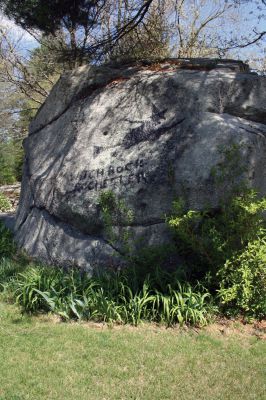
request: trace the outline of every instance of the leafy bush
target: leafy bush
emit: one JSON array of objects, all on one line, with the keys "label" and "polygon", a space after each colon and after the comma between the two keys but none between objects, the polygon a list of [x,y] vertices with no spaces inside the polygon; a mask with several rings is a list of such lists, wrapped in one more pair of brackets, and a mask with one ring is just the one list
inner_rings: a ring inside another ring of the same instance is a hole
[{"label": "leafy bush", "polygon": [[0,212],[4,212],[8,211],[12,209],[12,205],[9,199],[2,193],[0,193]]},{"label": "leafy bush", "polygon": [[167,220],[175,235],[177,250],[184,258],[188,267],[192,272],[190,279],[200,279],[207,284],[210,291],[217,292],[222,305],[222,312],[243,313],[256,317],[262,317],[266,315],[266,283],[265,279],[266,269],[265,251],[266,231],[265,215],[263,215],[266,209],[266,198],[259,198],[256,192],[248,187],[243,176],[244,169],[241,164],[238,146],[235,145],[224,151],[225,157],[224,162],[219,169],[213,171],[215,182],[223,186],[227,184],[226,196],[221,201],[219,206],[215,209],[207,209],[202,211],[194,210],[186,210],[183,200],[179,200],[174,203],[174,212]]},{"label": "leafy bush", "polygon": [[222,304],[228,312],[232,314],[239,313],[259,318],[262,318],[266,316],[266,235],[262,232],[261,236],[256,240],[248,243],[248,244],[244,251],[227,260],[224,266],[219,270],[218,275],[220,282],[220,288],[218,292]]},{"label": "leafy bush", "polygon": [[262,317],[266,315],[266,265],[265,252],[266,246],[265,221],[262,214],[266,207],[266,199],[259,199],[254,191],[246,190],[243,194],[233,198],[231,202],[222,206],[218,212],[205,211],[201,212],[190,210],[182,214],[179,201],[175,205],[175,209],[180,211],[167,220],[169,224],[175,232],[177,245],[180,253],[184,256],[197,279],[204,279],[209,286],[209,290],[217,290],[222,303],[222,310],[231,313],[243,313],[257,317]]},{"label": "leafy bush", "polygon": [[198,278],[202,278],[207,272],[211,273],[214,281],[217,271],[223,266],[226,261],[231,259],[237,253],[243,251],[250,242],[254,241],[263,230],[265,223],[262,215],[266,207],[266,198],[259,199],[255,191],[246,189],[243,193],[231,199],[231,201],[221,205],[219,209],[215,210],[195,211],[194,210],[184,211],[182,202],[178,201],[174,203],[174,212],[172,216],[168,218],[168,224],[173,230],[176,236],[176,242],[179,253],[183,255],[196,274]]}]

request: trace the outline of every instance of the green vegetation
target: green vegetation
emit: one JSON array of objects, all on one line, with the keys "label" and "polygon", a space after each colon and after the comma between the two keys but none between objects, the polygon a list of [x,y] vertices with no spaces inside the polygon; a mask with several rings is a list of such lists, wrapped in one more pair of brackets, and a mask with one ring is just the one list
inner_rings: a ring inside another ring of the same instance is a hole
[{"label": "green vegetation", "polygon": [[23,138],[27,135],[29,124],[48,95],[52,87],[58,79],[60,75],[69,65],[58,61],[58,53],[63,43],[62,35],[55,38],[41,38],[39,47],[31,50],[29,58],[19,52],[18,44],[12,34],[0,22],[0,32],[1,36],[0,47],[0,89],[1,97],[0,122],[0,184],[11,184],[21,180],[22,176],[22,168],[24,156],[24,152],[22,144]]},{"label": "green vegetation", "polygon": [[11,203],[7,197],[2,193],[0,193],[0,212],[4,212],[9,211],[12,207]]},{"label": "green vegetation", "polygon": [[115,400],[119,399],[172,400],[181,399],[216,400],[265,400],[265,382],[266,342],[253,335],[242,332],[223,335],[218,329],[212,333],[204,330],[197,332],[193,330],[187,332],[176,329],[164,329],[151,324],[132,329],[126,326],[110,329],[94,324],[64,324],[49,316],[31,317],[22,314],[14,306],[0,303],[0,360],[0,400],[45,400],[102,399]]},{"label": "green vegetation", "polygon": [[231,314],[243,313],[260,318],[264,318],[266,315],[266,240],[265,235],[258,238],[258,239],[248,243],[245,250],[226,261],[223,267],[219,270],[218,274],[220,285],[218,292],[221,301],[225,306],[225,310]]},{"label": "green vegetation", "polygon": [[266,238],[265,221],[262,214],[266,207],[266,199],[258,199],[254,191],[246,191],[223,205],[215,215],[209,210],[203,212],[195,211],[182,211],[180,202],[175,202],[175,212],[168,221],[176,236],[177,252],[183,256],[186,265],[187,277],[191,281],[198,278],[208,287],[211,293],[218,294],[218,298],[221,302],[220,306],[223,312],[235,315],[242,314],[248,317],[262,318],[266,316]]},{"label": "green vegetation", "polygon": [[[179,200],[174,203],[173,214],[166,220],[172,229],[176,238],[176,252],[183,256],[187,274],[186,279],[190,281],[197,279],[201,281],[217,299],[221,311],[226,314],[233,315],[242,314],[249,318],[264,318],[266,314],[266,225],[264,213],[266,209],[266,198],[259,198],[256,192],[249,188],[245,180],[245,170],[242,165],[239,146],[234,145],[229,148],[220,150],[224,157],[224,161],[219,167],[213,170],[214,186],[217,191],[221,190],[226,194],[216,209],[207,208],[203,211],[187,210],[183,201]],[[227,183],[227,191],[223,190]]]},{"label": "green vegetation", "polygon": [[176,272],[167,272],[157,268],[142,274],[138,273],[140,265],[119,271],[102,272],[92,277],[77,269],[66,271],[58,268],[46,267],[34,265],[21,255],[13,256],[15,249],[11,234],[0,224],[1,230],[0,235],[1,239],[0,246],[0,281],[3,299],[15,302],[21,306],[22,311],[30,313],[43,312],[52,312],[58,315],[64,320],[72,319],[85,320],[103,321],[109,324],[117,323],[122,324],[129,323],[137,326],[141,321],[147,321],[161,323],[170,326],[176,324],[206,325],[213,310],[209,293],[200,286],[191,287],[188,283],[181,284],[177,278]]},{"label": "green vegetation", "polygon": [[21,180],[22,171],[23,155],[23,151],[21,141],[13,141],[11,140],[7,142],[1,142],[1,135],[0,138],[0,185],[11,184]]},{"label": "green vegetation", "polygon": [[[14,241],[13,243],[12,235],[10,231],[4,227],[3,223],[0,220],[0,260],[1,262],[4,257],[11,257],[15,252],[16,251]],[[1,284],[1,279],[0,282]],[[0,276],[1,278],[1,274]]]},{"label": "green vegetation", "polygon": [[[173,215],[168,219],[168,223],[175,233],[178,250],[186,259],[189,266],[193,268],[195,274],[202,274],[210,272],[214,281],[213,284],[217,284],[216,279],[216,273],[227,261],[232,259],[235,255],[245,251],[248,244],[260,238],[265,238],[265,223],[262,214],[266,207],[266,199],[259,199],[253,190],[246,190],[240,195],[232,198],[231,201],[225,203],[217,210],[194,211],[194,210],[185,211],[180,202],[175,202]],[[259,243],[263,246],[263,240]]]},{"label": "green vegetation", "polygon": [[[18,273],[18,264],[4,258],[0,264],[0,274],[3,297],[14,301],[21,306],[22,310],[29,313],[44,312],[52,312],[58,315],[64,320],[70,319],[103,321],[109,324],[117,323],[122,324],[128,323],[137,326],[143,321],[157,322],[171,326],[177,323],[181,324],[206,325],[210,317],[211,306],[208,301],[210,295],[201,288],[197,287],[192,288],[189,284],[182,284],[174,278],[174,274],[168,274],[169,283],[161,290],[157,289],[158,285],[152,276],[146,276],[141,285],[134,280],[134,269],[129,269],[122,272],[116,272],[102,273],[97,276],[90,277],[76,269],[66,272],[57,268],[28,265],[21,266],[24,271]],[[161,271],[162,277],[165,272]]]},{"label": "green vegetation", "polygon": [[[125,258],[129,266],[120,270],[111,269],[95,271],[93,277],[77,268],[67,270],[33,264],[20,254],[16,254],[11,234],[0,224],[0,281],[3,297],[17,303],[23,311],[28,313],[51,312],[58,315],[64,320],[70,319],[103,322],[110,324],[131,324],[136,326],[145,321],[172,326],[176,324],[183,325],[205,326],[216,314],[231,316],[241,316],[248,320],[253,318],[262,319],[266,317],[266,228],[263,213],[266,208],[266,198],[258,198],[256,192],[245,185],[244,174],[238,154],[240,148],[233,147],[224,151],[224,162],[217,171],[213,171],[214,184],[223,185],[229,170],[234,173],[227,191],[218,208],[214,210],[209,208],[203,211],[187,210],[181,200],[174,202],[173,214],[166,219],[175,236],[175,244],[170,246],[150,247],[134,253],[131,246],[133,238],[127,234],[120,238],[116,236],[115,227],[129,225],[134,217],[123,200],[117,199],[111,191],[103,192],[99,199],[102,222],[110,241],[124,243]],[[179,255],[183,261],[181,266],[167,264],[170,257]]]},{"label": "green vegetation", "polygon": [[101,193],[99,199],[99,205],[101,212],[101,216],[103,225],[109,241],[113,246],[116,242],[120,242],[122,245],[122,252],[129,257],[132,252],[130,242],[132,243],[133,238],[131,237],[129,233],[126,229],[122,229],[122,231],[116,232],[115,227],[121,226],[125,225],[126,226],[131,224],[133,220],[133,212],[126,205],[124,199],[118,199],[112,191],[108,190]]}]

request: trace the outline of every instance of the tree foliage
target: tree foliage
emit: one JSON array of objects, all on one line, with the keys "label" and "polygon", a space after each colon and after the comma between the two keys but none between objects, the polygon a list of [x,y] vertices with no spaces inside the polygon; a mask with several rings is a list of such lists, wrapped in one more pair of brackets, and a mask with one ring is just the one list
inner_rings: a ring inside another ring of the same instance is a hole
[{"label": "tree foliage", "polygon": [[60,75],[60,73],[69,68],[69,65],[58,61],[61,49],[65,42],[60,35],[55,36],[48,36],[41,39],[39,47],[28,53],[20,50],[23,44],[23,38],[14,38],[11,31],[4,26],[0,26],[0,92],[1,96],[0,113],[0,184],[9,184],[21,179],[23,156],[22,140],[27,135],[29,123],[36,113],[38,109],[48,95],[52,87]]},{"label": "tree foliage", "polygon": [[70,29],[75,29],[78,25],[87,28],[89,25],[92,26],[97,23],[96,16],[98,12],[103,6],[105,4],[105,0],[48,0],[28,0],[20,1],[8,0],[6,1],[1,1],[1,3],[4,8],[5,13],[10,17],[14,18],[16,22],[25,28],[36,28],[44,32],[45,34],[54,33],[63,25]]},{"label": "tree foliage", "polygon": [[[108,10],[110,6],[110,0],[82,0],[70,1],[58,0],[54,1],[50,0],[46,1],[40,0],[0,0],[0,6],[5,14],[25,29],[37,29],[46,35],[51,34],[55,34],[58,30],[62,30],[66,32],[68,36],[68,56],[73,58],[75,61],[74,65],[82,63],[85,57],[89,58],[96,55],[100,57],[105,53],[109,47],[114,45],[126,34],[130,32],[143,20],[153,0],[133,0],[129,6],[129,1],[120,1],[113,15],[114,19],[107,30],[102,29],[104,19],[108,14]],[[123,21],[119,20],[123,9],[126,10]]]},{"label": "tree foliage", "polygon": [[[238,49],[244,49],[250,45],[261,43],[266,36],[266,31],[262,29],[265,18],[266,5],[264,0],[125,0],[54,0],[0,0],[0,7],[6,15],[27,30],[37,30],[46,35],[57,35],[59,31],[65,35],[65,46],[61,49],[66,59],[73,61],[71,67],[90,61],[104,61],[115,56],[132,53],[132,57],[138,58],[142,55],[164,57],[168,51],[175,56],[182,57],[208,56],[215,57],[233,56],[227,52]],[[245,8],[251,10],[245,12]],[[245,29],[241,30],[244,25]]]}]

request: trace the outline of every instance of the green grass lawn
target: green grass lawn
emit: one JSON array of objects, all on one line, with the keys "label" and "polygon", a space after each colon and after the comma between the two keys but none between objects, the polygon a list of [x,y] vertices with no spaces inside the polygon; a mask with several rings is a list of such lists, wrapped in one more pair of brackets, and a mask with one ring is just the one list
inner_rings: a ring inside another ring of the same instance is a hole
[{"label": "green grass lawn", "polygon": [[254,336],[241,334],[224,336],[215,332],[189,330],[185,332],[148,325],[140,328],[124,327],[111,329],[98,325],[61,323],[49,317],[32,318],[24,316],[13,306],[0,303],[0,400],[17,400],[32,399],[36,400],[79,399],[117,399],[177,400],[188,399],[203,400],[266,399],[266,342]]}]

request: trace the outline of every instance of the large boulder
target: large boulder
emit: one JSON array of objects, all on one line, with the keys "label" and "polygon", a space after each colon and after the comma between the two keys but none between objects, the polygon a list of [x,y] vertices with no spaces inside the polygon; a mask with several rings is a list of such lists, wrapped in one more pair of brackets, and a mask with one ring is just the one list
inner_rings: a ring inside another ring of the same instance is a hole
[{"label": "large boulder", "polygon": [[[222,149],[238,143],[247,171],[247,177],[252,185],[262,194],[266,192],[266,78],[250,72],[244,63],[231,61],[183,60],[167,60],[156,64],[147,62],[125,66],[84,66],[63,76],[55,86],[34,120],[24,144],[26,154],[20,203],[16,218],[15,236],[17,243],[31,255],[47,263],[67,266],[76,265],[89,270],[97,266],[122,263],[123,241],[117,239],[128,232],[137,244],[147,245],[164,243],[172,239],[165,225],[165,216],[171,212],[173,200],[180,196],[184,197],[189,208],[200,209],[209,206],[215,208],[224,192],[218,190],[214,184],[213,169],[223,162]],[[126,208],[132,211],[133,217],[129,219],[111,219],[116,238],[110,238],[110,227],[106,228],[100,205],[102,194],[106,192],[123,201]]]}]

